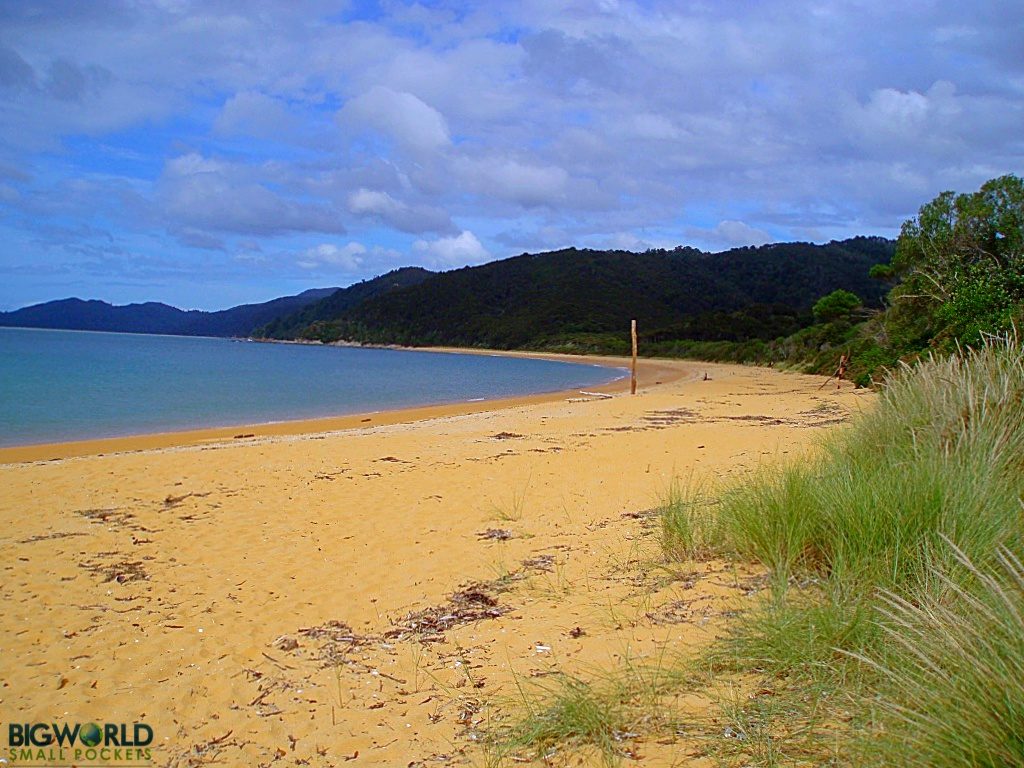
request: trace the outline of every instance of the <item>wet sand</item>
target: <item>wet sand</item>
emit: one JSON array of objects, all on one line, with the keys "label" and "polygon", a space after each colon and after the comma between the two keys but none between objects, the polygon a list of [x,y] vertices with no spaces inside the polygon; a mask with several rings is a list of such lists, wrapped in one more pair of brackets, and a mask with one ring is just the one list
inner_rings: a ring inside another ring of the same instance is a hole
[{"label": "wet sand", "polygon": [[[727,614],[752,601],[759,573],[719,562],[666,564],[658,548],[655,509],[675,477],[727,478],[808,448],[816,436],[873,402],[870,392],[819,387],[822,379],[763,369],[694,363],[643,361],[637,397],[614,384],[611,399],[563,393],[507,402],[447,406],[341,419],[0,451],[0,498],[2,585],[0,721],[145,721],[153,728],[156,765],[399,765],[484,764],[480,728],[516,713],[518,690],[560,671],[575,673],[696,653],[722,631]],[[685,764],[700,746],[680,735],[663,744],[640,735],[629,743],[651,765]],[[707,697],[688,695],[671,704],[696,716],[707,706]]]}]

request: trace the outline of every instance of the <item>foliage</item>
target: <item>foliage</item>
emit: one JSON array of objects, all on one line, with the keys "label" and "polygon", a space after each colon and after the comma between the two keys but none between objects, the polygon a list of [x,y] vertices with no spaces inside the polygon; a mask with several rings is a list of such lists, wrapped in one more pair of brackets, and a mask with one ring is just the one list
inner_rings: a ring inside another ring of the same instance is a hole
[{"label": "foliage", "polygon": [[559,675],[545,688],[535,695],[537,702],[525,699],[531,710],[530,714],[501,736],[501,751],[513,753],[526,749],[540,756],[554,744],[592,745],[599,749],[606,764],[613,764],[620,748],[615,734],[628,730],[630,713],[626,705],[629,698],[618,686],[601,688],[590,682],[566,675]]},{"label": "foliage", "polygon": [[655,729],[678,729],[680,724],[670,706],[671,695],[691,673],[659,654],[652,662],[633,658],[627,649],[613,670],[587,670],[587,679],[563,672],[529,679],[517,678],[518,701],[509,702],[511,718],[508,722],[492,721],[484,740],[494,765],[525,763],[533,758],[548,764],[552,756],[569,748],[576,763],[590,765],[620,765],[624,757],[635,756],[633,740],[640,734]]},{"label": "foliage", "polygon": [[949,351],[959,344],[973,345],[979,343],[984,334],[1006,332],[1020,316],[1024,297],[1024,181],[1011,174],[987,181],[977,192],[960,194],[945,191],[920,209],[918,216],[903,225],[892,264],[902,281],[891,293],[894,324],[918,325],[917,333],[929,337],[932,346]]},{"label": "foliage", "polygon": [[662,506],[660,515],[662,548],[669,558],[680,560],[695,560],[704,558],[713,552],[720,539],[716,523],[717,519],[709,496],[700,488],[692,485],[685,487],[676,482],[671,486]]},{"label": "foliage", "polygon": [[1019,498],[1024,492],[1024,476],[1017,471],[1024,452],[1024,353],[1015,337],[964,355],[927,361],[887,383],[878,407],[862,417],[854,428],[828,438],[818,459],[770,473],[723,496],[720,521],[735,551],[766,562],[783,575],[809,574],[851,587],[859,583],[871,591],[879,587],[900,591],[918,586],[932,565],[938,535],[951,535],[972,558],[990,555],[996,546],[1020,532]]},{"label": "foliage", "polygon": [[896,273],[890,264],[879,263],[872,266],[869,272],[869,276],[873,279],[887,281],[893,279]]}]

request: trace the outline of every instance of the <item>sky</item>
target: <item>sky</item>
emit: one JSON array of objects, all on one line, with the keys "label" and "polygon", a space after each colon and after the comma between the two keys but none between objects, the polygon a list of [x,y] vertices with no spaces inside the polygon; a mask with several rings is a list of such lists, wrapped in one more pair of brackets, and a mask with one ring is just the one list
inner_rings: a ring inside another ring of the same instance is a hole
[{"label": "sky", "polygon": [[155,300],[185,308],[218,309],[325,286],[342,286],[409,264],[443,270],[567,246],[639,250],[690,245],[709,250],[792,240],[822,242],[860,234],[896,236],[902,223],[942,190],[973,191],[989,178],[1024,171],[1024,18],[1018,2],[921,0],[641,2],[537,0],[517,2],[338,2],[190,0],[0,0],[0,311],[71,295],[120,303]]}]

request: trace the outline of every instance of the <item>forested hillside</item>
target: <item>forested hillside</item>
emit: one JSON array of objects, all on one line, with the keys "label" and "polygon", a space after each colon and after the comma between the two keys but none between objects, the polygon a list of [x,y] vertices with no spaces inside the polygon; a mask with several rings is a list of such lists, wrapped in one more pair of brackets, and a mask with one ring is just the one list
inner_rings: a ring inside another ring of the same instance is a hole
[{"label": "forested hillside", "polygon": [[278,339],[290,339],[302,337],[309,326],[314,323],[328,321],[341,315],[348,310],[371,298],[399,289],[417,285],[435,273],[420,267],[406,267],[397,269],[369,280],[362,281],[345,288],[338,289],[316,302],[309,304],[300,311],[278,317],[257,330],[257,334],[262,337]]},{"label": "forested hillside", "polygon": [[[792,332],[810,319],[809,309],[819,297],[840,288],[855,292],[866,304],[878,306],[886,287],[868,276],[872,266],[890,260],[894,243],[881,238],[860,237],[824,245],[794,243],[735,249],[714,255],[690,248],[639,253],[569,249],[548,253],[530,254],[429,276],[415,284],[326,312],[324,302],[264,329],[271,338],[304,338],[415,345],[452,345],[500,348],[550,348],[574,339],[579,344],[608,333],[620,333],[636,317],[646,338],[761,338],[766,331],[774,337]],[[608,351],[599,338],[595,347]]]}]

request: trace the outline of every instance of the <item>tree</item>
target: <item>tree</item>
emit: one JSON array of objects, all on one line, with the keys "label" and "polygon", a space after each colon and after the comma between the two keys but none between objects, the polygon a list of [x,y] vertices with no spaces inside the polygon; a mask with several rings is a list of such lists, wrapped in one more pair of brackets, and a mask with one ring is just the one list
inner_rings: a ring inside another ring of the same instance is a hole
[{"label": "tree", "polygon": [[889,264],[878,263],[872,266],[869,272],[869,277],[875,280],[883,281],[883,282],[892,280],[895,276],[895,269]]},{"label": "tree", "polygon": [[814,305],[812,311],[816,319],[821,323],[834,322],[838,320],[847,320],[854,311],[861,307],[862,303],[857,295],[847,290],[839,289],[819,299]]},{"label": "tree", "polygon": [[944,192],[920,208],[918,216],[903,224],[892,266],[904,280],[892,290],[890,297],[905,327],[916,326],[917,332],[931,338],[935,346],[948,347],[956,343],[975,344],[984,334],[1003,332],[1020,319],[1024,300],[1024,181],[1011,174],[987,181],[978,192],[959,194]]}]

